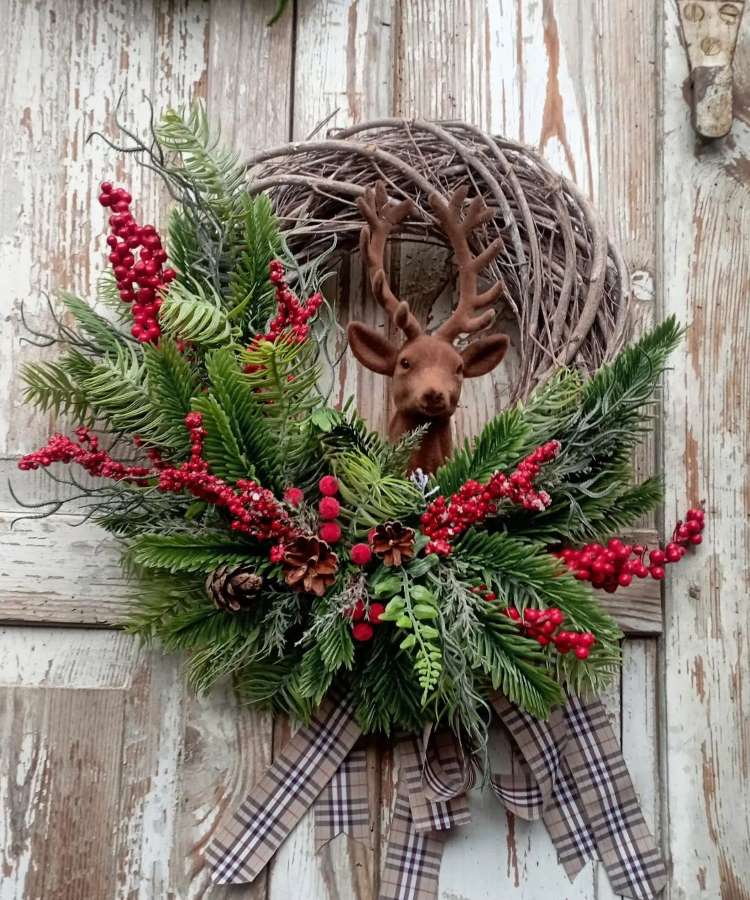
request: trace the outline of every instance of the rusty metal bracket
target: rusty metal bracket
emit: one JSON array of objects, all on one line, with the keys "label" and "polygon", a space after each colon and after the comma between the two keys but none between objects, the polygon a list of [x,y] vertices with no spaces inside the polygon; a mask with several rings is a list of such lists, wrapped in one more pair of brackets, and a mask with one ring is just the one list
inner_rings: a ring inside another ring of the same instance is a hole
[{"label": "rusty metal bracket", "polygon": [[732,126],[733,112],[733,76],[732,63],[746,0],[677,0],[688,53],[692,88],[693,125],[698,134],[706,138],[720,138],[728,134]]}]

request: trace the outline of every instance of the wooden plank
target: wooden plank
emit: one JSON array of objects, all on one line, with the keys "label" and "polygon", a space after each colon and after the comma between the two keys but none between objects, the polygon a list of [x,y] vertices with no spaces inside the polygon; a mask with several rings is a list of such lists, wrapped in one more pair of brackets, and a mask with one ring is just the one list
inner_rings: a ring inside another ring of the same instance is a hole
[{"label": "wooden plank", "polygon": [[293,4],[289,4],[281,19],[271,29],[267,25],[277,7],[277,0],[256,0],[252,4],[224,2],[211,4],[207,103],[212,121],[221,126],[222,139],[243,157],[262,147],[278,144],[289,137],[292,95]]},{"label": "wooden plank", "polygon": [[5,652],[0,665],[0,715],[2,771],[8,776],[0,781],[3,809],[9,813],[0,818],[2,869],[0,897],[52,897],[129,895],[131,890],[153,889],[152,896],[165,896],[169,888],[169,854],[178,799],[176,775],[181,736],[180,695],[182,688],[173,659],[141,653],[132,638],[113,633],[14,627],[0,633]]},{"label": "wooden plank", "polygon": [[[750,512],[750,426],[748,422],[747,348],[750,331],[747,300],[750,275],[748,188],[750,184],[750,130],[747,123],[747,93],[738,93],[739,117],[727,141],[705,144],[697,140],[690,123],[690,110],[682,92],[689,72],[674,2],[665,6],[662,93],[664,116],[662,164],[664,237],[660,274],[664,295],[664,313],[674,313],[689,327],[686,339],[672,359],[672,368],[666,377],[664,440],[667,517],[675,517],[702,499],[708,515],[703,547],[677,565],[667,584],[663,667],[666,689],[661,705],[664,748],[662,769],[668,788],[667,828],[672,862],[671,897],[747,899],[750,867],[750,828],[745,800],[750,792],[750,711],[747,688],[750,678],[746,636],[750,629],[748,516]],[[750,69],[750,36],[744,28],[734,57],[738,84],[747,86]]]}]

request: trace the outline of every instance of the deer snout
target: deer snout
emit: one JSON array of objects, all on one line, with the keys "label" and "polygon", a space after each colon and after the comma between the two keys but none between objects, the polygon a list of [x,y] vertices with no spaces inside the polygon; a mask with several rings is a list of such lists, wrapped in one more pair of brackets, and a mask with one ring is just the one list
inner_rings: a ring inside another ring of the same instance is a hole
[{"label": "deer snout", "polygon": [[423,391],[419,398],[419,404],[422,410],[426,415],[433,416],[443,415],[452,413],[455,404],[451,402],[451,398],[447,392],[437,387],[430,387]]}]

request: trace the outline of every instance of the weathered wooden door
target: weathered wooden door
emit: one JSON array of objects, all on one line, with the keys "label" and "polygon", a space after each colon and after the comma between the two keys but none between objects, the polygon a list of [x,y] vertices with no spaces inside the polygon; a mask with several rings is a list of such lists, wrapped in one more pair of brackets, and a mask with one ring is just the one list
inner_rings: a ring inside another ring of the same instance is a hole
[{"label": "weathered wooden door", "polygon": [[[89,293],[104,262],[103,214],[94,202],[98,180],[110,176],[129,184],[140,210],[157,218],[164,203],[152,178],[85,136],[105,126],[122,89],[124,119],[133,128],[149,121],[144,92],[159,107],[205,97],[228,142],[243,151],[306,136],[329,114],[336,125],[387,115],[462,118],[533,145],[595,199],[631,265],[636,302],[645,322],[674,311],[691,329],[666,381],[663,424],[641,463],[664,466],[667,490],[666,523],[700,497],[708,501],[707,547],[670,577],[664,596],[664,632],[652,616],[632,618],[622,678],[607,697],[649,822],[658,829],[671,860],[670,898],[740,900],[750,897],[748,603],[750,544],[748,339],[750,335],[750,41],[744,28],[736,61],[737,120],[729,139],[702,145],[691,131],[686,94],[687,64],[673,0],[293,0],[276,27],[266,28],[276,0],[37,0],[0,0],[2,102],[0,156],[0,467],[0,898],[107,900],[114,898],[266,897],[272,900],[372,898],[394,781],[389,759],[371,753],[371,779],[382,800],[370,847],[335,845],[315,857],[308,820],[294,833],[258,885],[234,890],[211,888],[199,853],[220,813],[240,799],[283,738],[286,726],[238,708],[229,688],[198,701],[185,690],[178,659],[142,649],[115,629],[125,592],[112,547],[71,508],[9,527],[19,510],[6,480],[27,500],[54,500],[60,488],[51,481],[15,472],[17,456],[42,442],[55,424],[24,407],[19,374],[22,363],[46,352],[22,341],[21,313],[41,333],[51,321],[43,294],[62,288]],[[450,838],[441,878],[441,898],[612,898],[604,873],[592,865],[570,886],[543,831],[507,817],[490,797],[475,797],[475,822]],[[376,423],[383,419],[384,385],[351,366],[341,366],[341,395],[356,393]],[[466,396],[460,428],[470,433],[503,399],[487,378]],[[352,280],[350,306],[361,304]]]}]

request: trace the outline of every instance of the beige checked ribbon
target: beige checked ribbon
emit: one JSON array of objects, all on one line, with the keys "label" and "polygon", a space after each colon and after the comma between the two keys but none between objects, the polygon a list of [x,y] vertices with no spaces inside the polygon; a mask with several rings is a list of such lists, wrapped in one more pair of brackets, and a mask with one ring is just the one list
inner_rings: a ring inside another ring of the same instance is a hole
[{"label": "beige checked ribbon", "polygon": [[[666,884],[666,870],[655,841],[644,820],[622,755],[601,702],[573,697],[546,722],[538,721],[499,696],[492,704],[514,740],[522,762],[519,774],[491,776],[492,790],[509,811],[524,819],[542,818],[555,845],[561,862],[572,881],[589,858],[601,859],[616,893],[639,900],[651,900]],[[328,697],[310,723],[295,734],[230,821],[220,829],[204,852],[216,883],[242,883],[254,880],[307,810],[315,803],[316,850],[341,832],[366,843],[370,837],[370,809],[367,786],[367,752],[354,746],[361,734],[349,698]],[[436,900],[445,832],[471,820],[466,795],[474,780],[474,769],[451,732],[433,733],[429,726],[421,737],[410,737],[398,742],[399,781],[381,881],[379,900]]]}]

